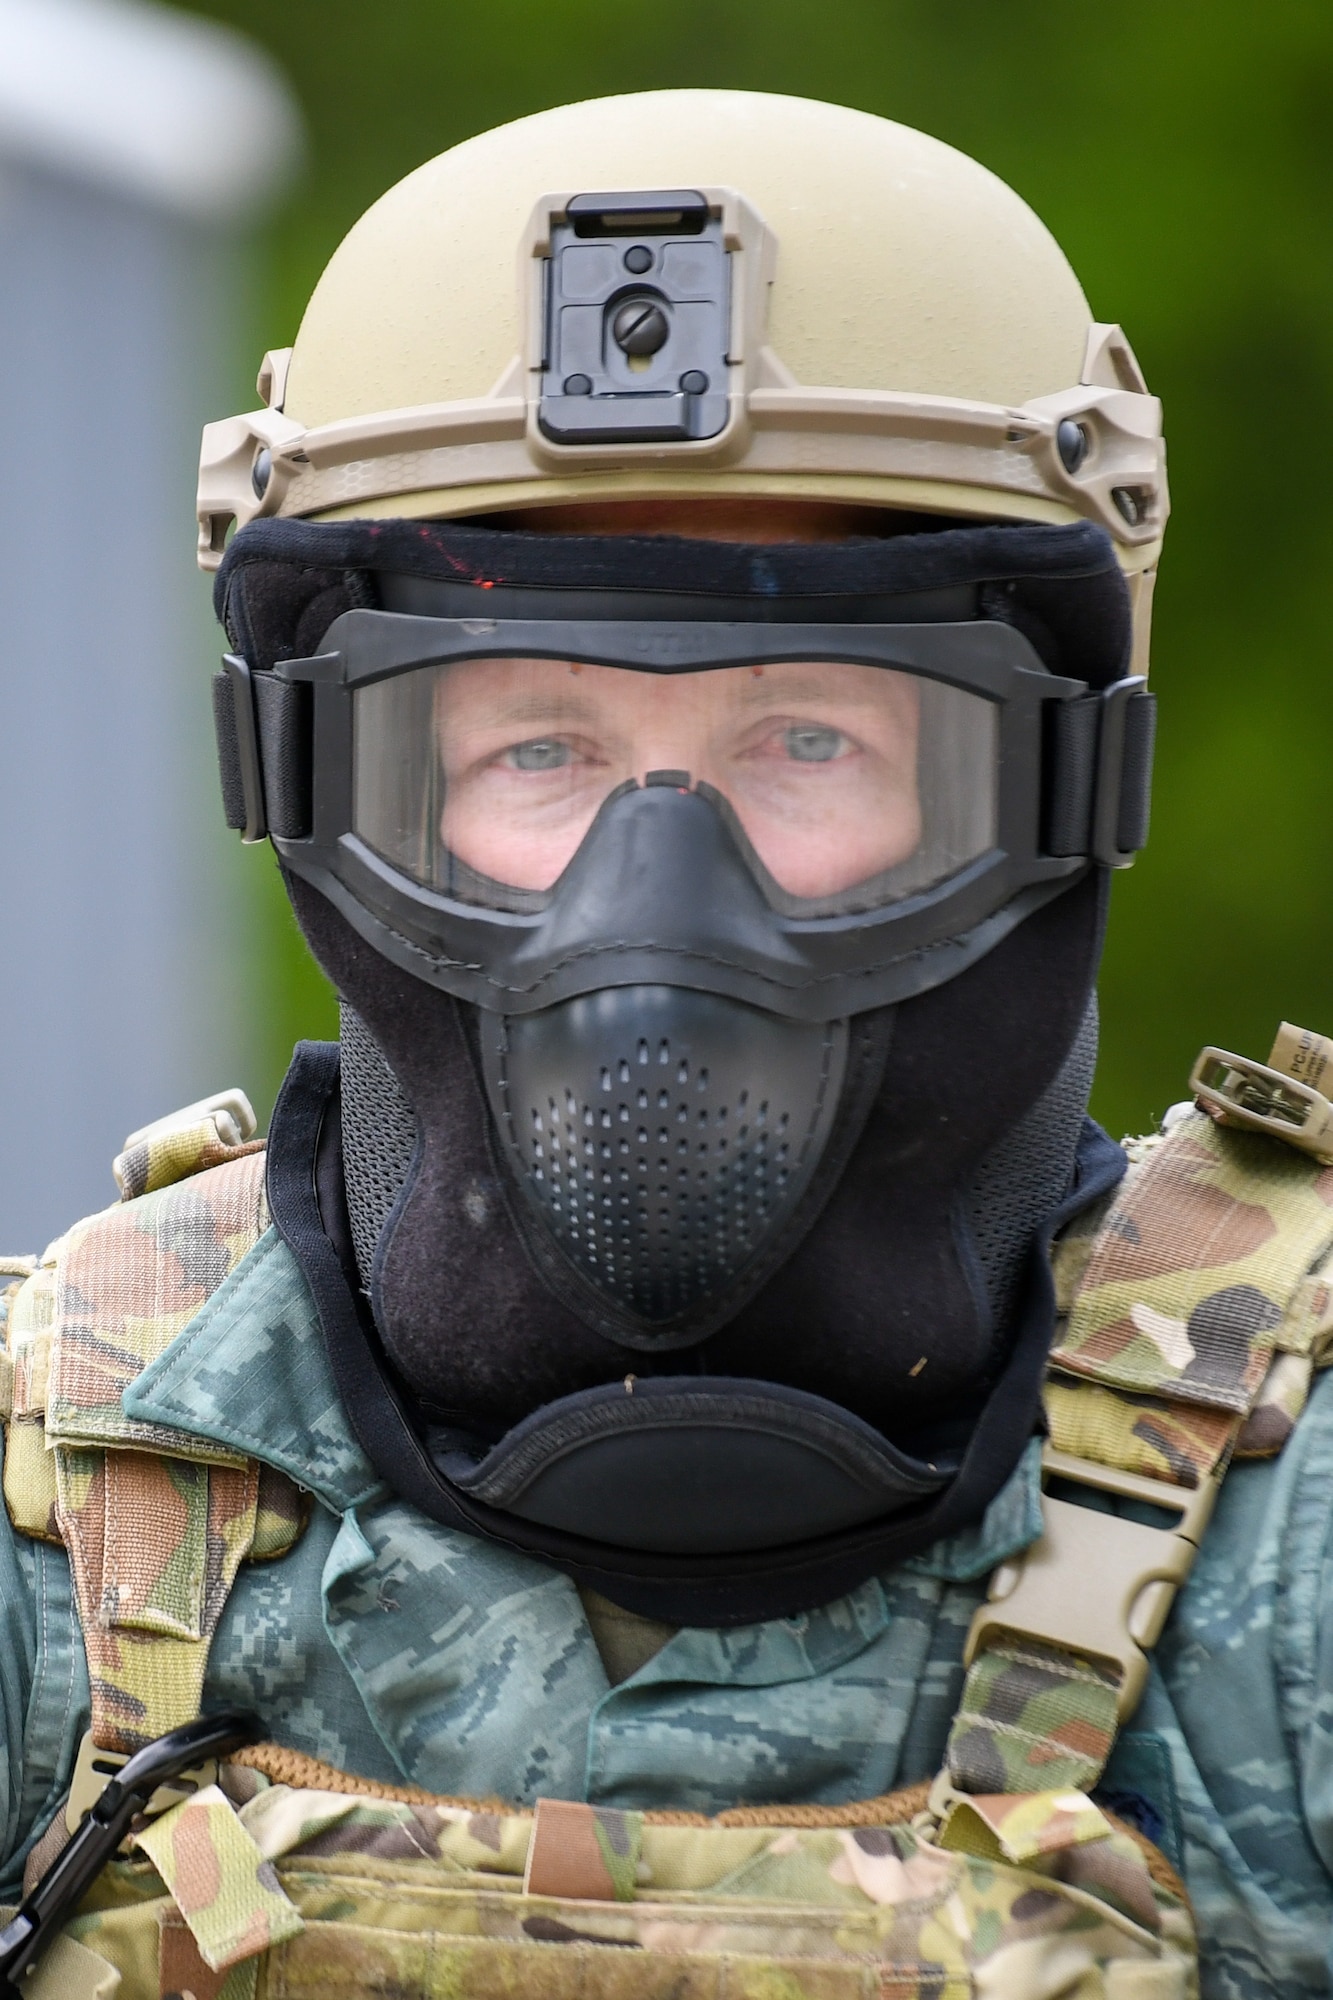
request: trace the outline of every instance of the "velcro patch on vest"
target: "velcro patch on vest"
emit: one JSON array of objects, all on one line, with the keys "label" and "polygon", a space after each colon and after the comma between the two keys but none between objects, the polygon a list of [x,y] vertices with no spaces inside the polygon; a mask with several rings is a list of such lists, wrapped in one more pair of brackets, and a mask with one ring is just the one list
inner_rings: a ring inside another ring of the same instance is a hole
[{"label": "velcro patch on vest", "polygon": [[643,1824],[638,1814],[580,1803],[542,1799],[536,1807],[524,1881],[524,1894],[569,1900],[630,1901],[635,1897]]}]

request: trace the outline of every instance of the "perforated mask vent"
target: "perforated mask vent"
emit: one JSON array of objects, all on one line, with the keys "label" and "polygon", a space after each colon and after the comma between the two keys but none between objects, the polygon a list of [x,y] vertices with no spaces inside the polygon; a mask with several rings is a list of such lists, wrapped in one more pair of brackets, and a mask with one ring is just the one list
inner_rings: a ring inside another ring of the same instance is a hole
[{"label": "perforated mask vent", "polygon": [[847,1024],[796,1024],[729,999],[684,989],[642,986],[604,991],[520,1018],[483,1017],[482,1046],[488,1092],[508,1162],[551,1237],[586,1280],[649,1326],[668,1322],[725,1288],[784,1228],[810,1181],[832,1126],[846,1064]]}]

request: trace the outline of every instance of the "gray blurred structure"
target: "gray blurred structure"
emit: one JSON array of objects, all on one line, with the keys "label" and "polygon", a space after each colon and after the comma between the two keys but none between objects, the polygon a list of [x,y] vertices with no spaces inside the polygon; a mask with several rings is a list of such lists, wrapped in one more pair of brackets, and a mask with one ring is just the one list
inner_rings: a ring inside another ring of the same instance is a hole
[{"label": "gray blurred structure", "polygon": [[58,1228],[115,1198],[109,1162],[129,1129],[244,1076],[241,916],[228,892],[208,718],[207,669],[216,649],[193,556],[193,488],[200,424],[230,403],[245,225],[294,164],[300,132],[289,94],[264,57],[230,32],[140,0],[0,0],[0,915],[0,1251],[39,1249]]}]

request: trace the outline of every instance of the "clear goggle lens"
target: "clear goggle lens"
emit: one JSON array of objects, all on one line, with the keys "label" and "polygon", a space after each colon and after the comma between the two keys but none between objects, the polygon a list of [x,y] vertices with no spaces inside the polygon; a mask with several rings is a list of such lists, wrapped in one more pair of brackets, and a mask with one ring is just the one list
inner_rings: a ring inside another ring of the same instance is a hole
[{"label": "clear goggle lens", "polygon": [[354,832],[383,859],[424,887],[496,907],[539,907],[576,853],[611,794],[654,773],[674,772],[723,803],[741,847],[773,904],[811,914],[882,906],[929,888],[957,873],[996,844],[998,709],[984,697],[923,676],[862,663],[810,660],[665,673],[545,658],[488,657],[420,668],[359,687],[354,708]]}]

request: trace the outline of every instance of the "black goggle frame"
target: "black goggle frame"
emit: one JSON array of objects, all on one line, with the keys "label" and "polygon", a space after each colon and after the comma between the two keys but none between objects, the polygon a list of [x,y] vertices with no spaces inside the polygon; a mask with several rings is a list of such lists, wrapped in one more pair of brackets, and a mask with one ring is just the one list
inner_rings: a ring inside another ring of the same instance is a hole
[{"label": "black goggle frame", "polygon": [[[504,1014],[525,1013],[600,987],[658,980],[732,995],[799,1020],[832,1019],[891,1003],[941,984],[991,948],[1021,920],[1094,865],[1125,867],[1146,839],[1155,703],[1140,676],[1124,677],[1101,691],[1048,672],[1024,635],[1000,621],[898,624],[709,622],[692,620],[444,618],[354,609],[332,623],[320,654],[257,672],[232,654],[214,688],[227,817],[248,842],[270,838],[286,867],[322,892],[377,951],[436,987]],[[353,707],[357,689],[390,676],[485,657],[549,658],[663,674],[806,660],[869,664],[942,682],[994,702],[999,717],[996,844],[946,880],[892,905],[851,914],[807,917],[779,914],[767,905],[716,811],[697,795],[635,786],[605,802],[582,846],[540,911],[519,913],[457,901],[393,868],[353,831]],[[611,830],[648,815],[664,862],[660,893],[625,911]],[[726,873],[725,893],[697,896],[700,867]]]}]

